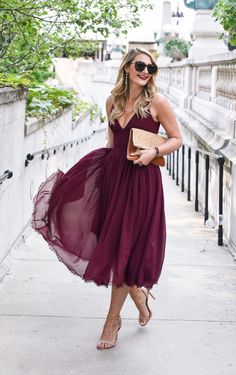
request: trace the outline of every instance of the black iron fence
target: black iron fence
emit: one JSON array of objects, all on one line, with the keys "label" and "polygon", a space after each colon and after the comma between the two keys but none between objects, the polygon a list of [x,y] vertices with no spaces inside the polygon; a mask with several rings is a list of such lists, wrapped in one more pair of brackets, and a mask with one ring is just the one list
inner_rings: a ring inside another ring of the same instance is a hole
[{"label": "black iron fence", "polygon": [[[167,160],[166,167],[169,172],[169,175],[176,181],[176,185],[180,185],[180,174],[181,176],[181,192],[187,191],[187,200],[191,201],[191,182],[192,174],[195,173],[195,189],[194,193],[195,199],[195,211],[199,211],[199,172],[204,173],[204,190],[205,188],[204,197],[204,222],[205,224],[209,217],[209,172],[211,160],[217,160],[219,169],[218,192],[219,190],[218,197],[218,245],[223,246],[223,178],[225,157],[199,149],[186,144],[184,144],[181,149],[172,153],[167,156]],[[205,159],[205,171],[199,171],[199,154]],[[194,154],[195,156],[195,170],[192,170],[192,160]],[[187,179],[187,187],[184,186]]]}]

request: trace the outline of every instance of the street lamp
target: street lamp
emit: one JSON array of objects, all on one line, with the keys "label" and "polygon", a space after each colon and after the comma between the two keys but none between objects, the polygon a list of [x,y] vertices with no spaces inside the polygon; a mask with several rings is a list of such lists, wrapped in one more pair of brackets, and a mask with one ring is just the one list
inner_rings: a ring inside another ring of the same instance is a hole
[{"label": "street lamp", "polygon": [[184,17],[184,15],[182,11],[180,13],[179,8],[179,4],[177,4],[177,8],[176,12],[172,12],[172,17],[177,17],[177,24],[176,22],[177,26],[178,26],[180,18]]}]

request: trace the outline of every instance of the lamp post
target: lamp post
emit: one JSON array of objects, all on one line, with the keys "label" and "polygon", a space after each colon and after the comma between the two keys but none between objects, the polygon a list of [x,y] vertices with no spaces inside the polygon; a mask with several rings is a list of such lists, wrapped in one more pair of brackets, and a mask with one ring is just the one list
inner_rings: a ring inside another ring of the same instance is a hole
[{"label": "lamp post", "polygon": [[176,23],[178,27],[180,19],[180,18],[184,17],[184,15],[182,11],[180,13],[179,8],[179,4],[177,4],[177,8],[176,12],[172,12],[172,17],[177,17],[177,21]]},{"label": "lamp post", "polygon": [[177,18],[176,27],[174,27],[175,32],[175,36],[178,37],[179,35],[179,31],[178,29],[180,18],[183,18],[184,16],[183,12],[181,11],[180,13],[179,8],[179,3],[177,3],[177,8],[176,12],[172,12],[172,17],[175,18],[175,17]]}]

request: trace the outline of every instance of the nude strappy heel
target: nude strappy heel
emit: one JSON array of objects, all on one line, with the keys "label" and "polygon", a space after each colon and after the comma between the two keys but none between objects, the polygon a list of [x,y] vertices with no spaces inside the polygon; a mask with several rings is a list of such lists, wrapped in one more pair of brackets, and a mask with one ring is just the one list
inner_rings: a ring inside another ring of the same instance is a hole
[{"label": "nude strappy heel", "polygon": [[143,321],[142,322],[140,318],[139,317],[139,322],[140,326],[144,326],[148,323],[152,316],[152,310],[151,312],[150,308],[148,304],[148,302],[149,294],[155,301],[155,298],[153,294],[147,289],[141,288],[141,290],[144,294],[146,298],[145,300],[145,304],[147,309],[149,313],[149,316],[147,320]]},{"label": "nude strappy heel", "polygon": [[[145,296],[145,305],[149,313],[149,315],[147,319],[146,320],[142,320],[141,317],[141,313],[139,316],[139,325],[143,327],[144,326],[149,322],[152,316],[152,312],[149,306],[148,302],[149,294],[155,301],[155,298],[153,294],[147,289],[143,287],[139,288],[139,289]],[[134,295],[130,294],[135,304],[138,309],[140,308],[141,301],[140,300],[140,293],[134,293]]]},{"label": "nude strappy heel", "polygon": [[[106,321],[111,320],[118,320],[118,327],[115,338],[114,340],[104,340],[100,339],[97,344],[97,349],[102,350],[110,349],[114,347],[115,347],[116,344],[118,339],[118,332],[120,329],[122,324],[121,317],[119,316],[115,317],[108,317],[107,316]],[[107,344],[110,346],[101,346],[101,344]]]}]

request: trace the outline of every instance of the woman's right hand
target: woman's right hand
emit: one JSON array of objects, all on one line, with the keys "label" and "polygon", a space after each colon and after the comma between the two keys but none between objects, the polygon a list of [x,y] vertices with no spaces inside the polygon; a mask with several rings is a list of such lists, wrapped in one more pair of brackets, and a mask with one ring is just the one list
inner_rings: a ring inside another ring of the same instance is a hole
[{"label": "woman's right hand", "polygon": [[156,154],[156,150],[154,149],[149,149],[147,150],[140,150],[133,153],[130,155],[139,155],[139,158],[133,161],[134,164],[137,164],[141,166],[146,166],[155,158]]}]

